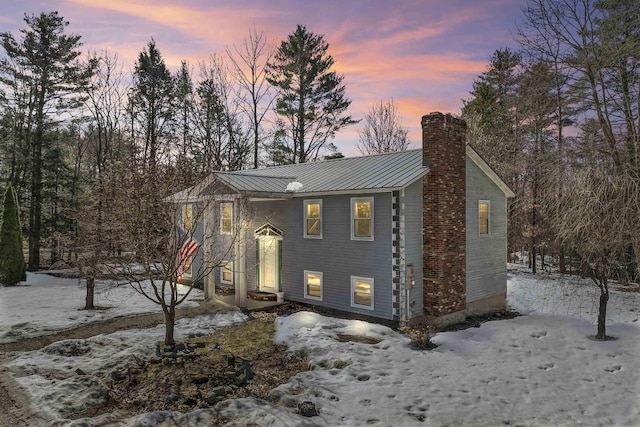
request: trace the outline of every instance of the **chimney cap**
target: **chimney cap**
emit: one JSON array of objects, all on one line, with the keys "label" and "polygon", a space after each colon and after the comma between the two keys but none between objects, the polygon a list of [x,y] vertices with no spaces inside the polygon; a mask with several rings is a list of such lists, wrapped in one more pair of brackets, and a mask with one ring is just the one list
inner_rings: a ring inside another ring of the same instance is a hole
[{"label": "chimney cap", "polygon": [[450,113],[444,114],[440,112],[433,112],[422,116],[422,120],[421,123],[423,128],[433,126],[439,126],[441,123],[445,127],[448,125],[460,126],[466,129],[467,126],[465,121],[462,119],[454,117]]}]

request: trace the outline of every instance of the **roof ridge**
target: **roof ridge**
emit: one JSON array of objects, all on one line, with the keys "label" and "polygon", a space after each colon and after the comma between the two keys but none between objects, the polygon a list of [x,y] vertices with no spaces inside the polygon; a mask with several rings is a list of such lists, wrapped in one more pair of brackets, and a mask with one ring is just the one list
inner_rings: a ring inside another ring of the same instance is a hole
[{"label": "roof ridge", "polygon": [[257,169],[249,169],[251,170],[231,171],[214,171],[215,174],[235,175],[239,176],[254,177],[267,178],[288,179],[295,179],[298,177],[292,176],[276,176],[264,174],[248,173]]},{"label": "roof ridge", "polygon": [[[272,169],[292,167],[304,165],[319,164],[330,162],[334,162],[367,158],[370,157],[374,157],[390,155],[397,155],[403,153],[417,151],[421,151],[421,148],[415,148],[406,150],[381,153],[376,153],[372,154],[348,157],[337,158],[331,159],[324,159],[315,161],[300,163],[295,163],[280,165],[267,166],[263,168],[245,170],[237,171],[235,172],[254,171],[265,169]],[[251,176],[258,176],[260,175],[252,173]],[[227,171],[224,173],[230,173],[233,171]]]}]

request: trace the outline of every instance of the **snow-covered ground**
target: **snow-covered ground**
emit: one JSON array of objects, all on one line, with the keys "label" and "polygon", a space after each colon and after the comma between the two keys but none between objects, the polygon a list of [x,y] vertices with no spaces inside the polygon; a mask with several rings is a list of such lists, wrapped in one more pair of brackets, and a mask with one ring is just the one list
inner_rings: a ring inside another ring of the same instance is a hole
[{"label": "snow-covered ground", "polygon": [[[602,342],[593,340],[598,292],[587,280],[513,271],[509,276],[508,305],[526,315],[512,319],[488,322],[478,327],[456,332],[439,333],[433,340],[440,346],[431,351],[412,351],[407,337],[384,326],[365,322],[330,318],[306,311],[277,319],[277,339],[293,349],[309,353],[314,369],[297,375],[272,392],[272,403],[251,399],[239,399],[223,402],[216,407],[224,415],[248,424],[267,425],[456,425],[489,426],[505,424],[543,426],[570,425],[635,425],[640,419],[640,294],[613,290],[609,304],[607,333],[618,339]],[[162,326],[153,329],[124,331],[83,340],[61,341],[41,350],[22,354],[7,363],[9,370],[32,398],[42,417],[60,422],[83,408],[83,403],[98,402],[105,396],[102,386],[91,374],[154,352],[154,343],[162,337]],[[179,425],[204,426],[215,409],[206,409],[183,415],[164,412],[143,415],[128,421],[127,425],[152,425],[169,420]],[[177,326],[178,335],[200,333],[245,319],[240,313],[184,319]],[[296,401],[313,401],[321,413],[318,417],[306,418],[296,414]],[[376,344],[338,342],[337,334],[367,335],[382,340]],[[15,303],[29,308],[29,298],[18,292]],[[63,305],[57,310],[69,311],[76,305]],[[75,368],[80,368],[89,375],[74,375]],[[5,293],[0,293],[3,309]],[[38,311],[30,308],[30,313],[37,315]]]},{"label": "snow-covered ground", "polygon": [[[85,281],[80,279],[57,278],[45,273],[27,273],[27,281],[12,287],[0,287],[0,343],[10,342],[25,338],[41,335],[91,322],[97,322],[117,317],[150,312],[158,312],[159,306],[138,293],[128,284],[118,284],[114,282],[96,281],[94,301],[97,310],[83,310],[85,302]],[[202,298],[202,290],[193,289],[181,307],[198,304],[190,300]],[[179,285],[179,292],[183,293],[187,291],[188,287]]]}]

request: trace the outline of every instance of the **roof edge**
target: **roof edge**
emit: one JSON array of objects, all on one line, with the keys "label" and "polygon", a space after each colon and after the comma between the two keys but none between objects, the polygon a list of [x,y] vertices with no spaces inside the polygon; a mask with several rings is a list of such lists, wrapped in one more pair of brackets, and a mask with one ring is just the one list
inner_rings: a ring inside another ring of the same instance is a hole
[{"label": "roof edge", "polygon": [[493,169],[480,155],[468,142],[466,148],[466,154],[490,179],[493,182],[501,189],[507,198],[511,198],[515,197],[515,194],[510,188],[497,174]]}]

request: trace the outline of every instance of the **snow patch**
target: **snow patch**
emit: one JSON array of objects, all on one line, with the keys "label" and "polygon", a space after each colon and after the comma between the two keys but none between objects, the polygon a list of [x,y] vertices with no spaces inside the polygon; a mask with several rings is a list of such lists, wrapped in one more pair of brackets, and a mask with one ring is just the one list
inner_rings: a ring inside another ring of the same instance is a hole
[{"label": "snow patch", "polygon": [[286,191],[287,192],[297,192],[303,189],[303,184],[299,182],[295,181],[287,184]]}]

